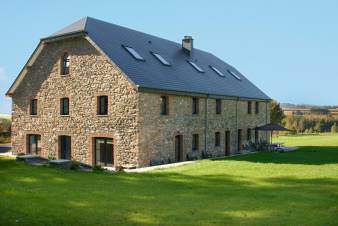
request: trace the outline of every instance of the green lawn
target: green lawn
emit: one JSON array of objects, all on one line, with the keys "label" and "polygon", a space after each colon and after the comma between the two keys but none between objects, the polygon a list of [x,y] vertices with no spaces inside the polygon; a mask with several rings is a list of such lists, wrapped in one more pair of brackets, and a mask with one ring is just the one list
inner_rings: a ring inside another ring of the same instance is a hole
[{"label": "green lawn", "polygon": [[77,172],[51,168],[30,166],[8,158],[0,157],[0,225],[171,225],[189,225],[193,226],[204,225],[320,225],[338,225],[338,136],[312,136],[306,137],[279,138],[288,144],[300,146],[301,150],[291,153],[261,153],[224,159],[198,161],[194,164],[149,173],[137,174],[118,173],[114,174]]}]

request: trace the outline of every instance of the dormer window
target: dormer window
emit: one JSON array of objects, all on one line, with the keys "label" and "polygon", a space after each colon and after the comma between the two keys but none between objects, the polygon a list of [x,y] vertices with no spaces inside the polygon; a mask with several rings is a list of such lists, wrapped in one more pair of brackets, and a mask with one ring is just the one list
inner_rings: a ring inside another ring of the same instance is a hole
[{"label": "dormer window", "polygon": [[67,75],[69,74],[70,58],[69,54],[68,53],[64,53],[63,57],[62,58],[61,73],[61,75]]}]

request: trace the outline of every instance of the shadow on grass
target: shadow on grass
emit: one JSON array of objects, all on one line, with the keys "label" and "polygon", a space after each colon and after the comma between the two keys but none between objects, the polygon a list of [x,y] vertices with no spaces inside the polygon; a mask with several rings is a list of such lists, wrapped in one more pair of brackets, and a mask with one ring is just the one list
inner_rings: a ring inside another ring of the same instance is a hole
[{"label": "shadow on grass", "polygon": [[[0,221],[5,225],[37,225],[183,225],[290,225],[332,225],[337,222],[336,214],[337,202],[336,189],[338,185],[338,181],[331,178],[309,179],[286,177],[252,178],[235,176],[228,173],[220,172],[207,175],[187,175],[179,173],[159,172],[139,174],[116,173],[118,174],[86,173],[43,167],[36,167],[6,159],[0,159],[0,193],[1,198],[0,207]],[[16,167],[4,167],[10,164]]]},{"label": "shadow on grass", "polygon": [[213,161],[225,161],[225,160],[244,161],[262,163],[298,164],[312,165],[333,164],[338,163],[338,147],[332,146],[328,146],[324,147],[320,146],[301,146],[300,149],[292,152],[287,152],[283,153],[277,152],[260,152],[255,154],[236,156],[230,158],[218,159],[213,159]]}]

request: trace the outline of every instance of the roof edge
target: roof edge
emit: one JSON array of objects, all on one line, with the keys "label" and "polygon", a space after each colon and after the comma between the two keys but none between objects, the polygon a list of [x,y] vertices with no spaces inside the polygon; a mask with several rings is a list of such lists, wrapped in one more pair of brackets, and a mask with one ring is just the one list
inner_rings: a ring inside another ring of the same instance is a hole
[{"label": "roof edge", "polygon": [[139,92],[144,92],[161,93],[165,93],[174,95],[193,96],[203,97],[220,98],[232,100],[256,100],[268,102],[272,101],[272,99],[270,98],[266,99],[262,98],[246,97],[225,95],[215,94],[209,94],[205,93],[193,92],[178,90],[162,89],[156,88],[144,87],[140,86],[138,89]]}]

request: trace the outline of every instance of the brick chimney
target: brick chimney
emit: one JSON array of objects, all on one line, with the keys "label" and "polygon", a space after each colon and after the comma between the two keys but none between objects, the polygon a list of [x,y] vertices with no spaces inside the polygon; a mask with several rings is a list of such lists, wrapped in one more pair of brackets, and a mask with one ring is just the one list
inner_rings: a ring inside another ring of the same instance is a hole
[{"label": "brick chimney", "polygon": [[185,51],[191,56],[193,55],[193,40],[192,36],[184,36],[184,38],[182,40],[182,49]]}]

